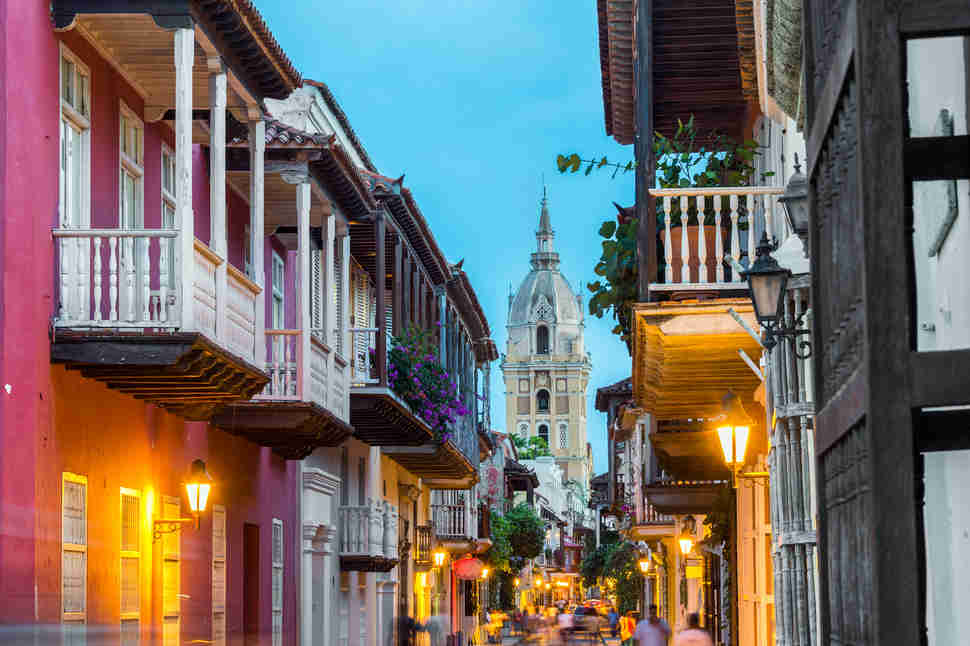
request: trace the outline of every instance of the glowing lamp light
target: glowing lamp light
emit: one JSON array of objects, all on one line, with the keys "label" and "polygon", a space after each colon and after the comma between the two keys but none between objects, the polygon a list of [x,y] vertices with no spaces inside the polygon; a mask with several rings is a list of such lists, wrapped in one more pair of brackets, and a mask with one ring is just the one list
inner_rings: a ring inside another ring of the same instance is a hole
[{"label": "glowing lamp light", "polygon": [[733,466],[743,464],[744,458],[750,427],[746,426],[733,426],[728,425],[717,428],[718,435],[725,461],[729,466]]},{"label": "glowing lamp light", "polygon": [[196,459],[192,463],[188,481],[185,483],[190,509],[193,514],[199,514],[205,511],[211,487],[211,477],[207,474],[204,461],[200,459]]},{"label": "glowing lamp light", "polygon": [[520,580],[519,578],[515,578],[513,584],[514,582],[514,586],[517,587],[520,585]]},{"label": "glowing lamp light", "polygon": [[483,579],[487,579],[489,575],[489,568],[486,567],[482,569],[481,578]]},{"label": "glowing lamp light", "polygon": [[562,587],[568,587],[569,585],[569,583],[565,581],[557,581],[556,584],[557,586]]},{"label": "glowing lamp light", "polygon": [[444,550],[439,549],[434,551],[433,555],[434,565],[437,567],[441,567],[444,563],[446,555]]},{"label": "glowing lamp light", "polygon": [[692,538],[686,536],[682,536],[678,541],[680,545],[681,551],[684,556],[687,556],[691,551],[693,547],[694,542]]},{"label": "glowing lamp light", "polygon": [[549,590],[551,588],[551,584],[547,582],[545,585],[546,590]]},{"label": "glowing lamp light", "polygon": [[536,587],[537,587],[541,586],[543,582],[541,577],[536,577],[534,582]]},{"label": "glowing lamp light", "polygon": [[650,569],[650,559],[647,557],[643,557],[638,560],[638,565],[640,570],[643,574],[647,574]]}]

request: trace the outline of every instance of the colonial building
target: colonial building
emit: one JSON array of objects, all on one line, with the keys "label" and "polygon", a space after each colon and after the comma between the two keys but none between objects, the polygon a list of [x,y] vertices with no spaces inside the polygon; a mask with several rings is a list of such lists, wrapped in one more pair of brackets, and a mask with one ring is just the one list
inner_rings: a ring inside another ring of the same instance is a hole
[{"label": "colonial building", "polygon": [[587,445],[586,422],[586,391],[592,363],[584,345],[584,319],[582,299],[575,293],[560,269],[559,255],[556,251],[547,200],[544,193],[536,236],[537,250],[531,255],[530,271],[514,294],[510,295],[507,325],[508,341],[502,364],[506,390],[506,429],[522,438],[538,437],[545,440],[563,474],[564,481],[576,481],[588,493],[591,465]]}]

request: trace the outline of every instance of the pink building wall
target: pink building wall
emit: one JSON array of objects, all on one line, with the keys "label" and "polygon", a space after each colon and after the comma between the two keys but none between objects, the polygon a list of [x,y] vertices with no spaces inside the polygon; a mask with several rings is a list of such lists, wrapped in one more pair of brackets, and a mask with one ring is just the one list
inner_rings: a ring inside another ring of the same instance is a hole
[{"label": "pink building wall", "polygon": [[[271,519],[283,519],[285,548],[284,643],[294,644],[297,632],[295,532],[299,532],[297,463],[285,462],[266,449],[199,423],[191,423],[50,363],[51,316],[57,312],[54,252],[51,230],[58,222],[59,41],[63,42],[91,68],[91,213],[93,226],[114,227],[118,224],[119,99],[141,116],[142,99],[76,32],[54,33],[47,0],[0,0],[0,372],[0,600],[0,623],[60,622],[60,489],[63,470],[89,477],[88,624],[117,624],[118,555],[117,524],[119,487],[150,487],[160,493],[182,495],[180,479],[194,458],[202,458],[216,481],[211,502],[226,505],[228,526],[227,633],[242,630],[242,526],[246,522],[260,525],[260,625],[267,632],[271,625]],[[183,639],[209,638],[211,529],[206,515],[200,531],[186,530],[182,538],[182,592],[192,598],[183,605]],[[144,211],[146,228],[160,226],[160,158],[162,141],[172,145],[174,136],[167,124],[145,124]],[[209,242],[209,185],[204,149],[194,148],[193,201],[198,239]],[[243,268],[243,229],[250,215],[247,204],[227,188],[230,263]],[[157,617],[157,599],[145,608],[149,622]]]}]

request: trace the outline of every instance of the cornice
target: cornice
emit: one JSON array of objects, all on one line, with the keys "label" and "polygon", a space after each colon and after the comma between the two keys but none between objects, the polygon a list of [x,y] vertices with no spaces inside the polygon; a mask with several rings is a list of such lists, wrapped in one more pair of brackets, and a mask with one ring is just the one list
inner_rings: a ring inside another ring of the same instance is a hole
[{"label": "cornice", "polygon": [[305,491],[312,491],[332,496],[339,490],[340,482],[339,478],[329,473],[317,468],[306,468],[303,473],[303,487]]}]

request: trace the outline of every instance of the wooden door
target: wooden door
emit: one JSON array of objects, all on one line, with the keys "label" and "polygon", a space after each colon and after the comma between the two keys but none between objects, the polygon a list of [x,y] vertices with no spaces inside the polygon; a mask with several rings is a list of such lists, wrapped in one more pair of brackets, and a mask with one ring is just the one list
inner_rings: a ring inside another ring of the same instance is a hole
[{"label": "wooden door", "polygon": [[[819,572],[821,644],[927,644],[926,544],[923,524],[924,452],[940,445],[966,449],[966,410],[932,408],[970,405],[970,351],[965,347],[927,352],[919,345],[919,303],[936,296],[917,285],[926,278],[924,255],[918,252],[927,218],[918,208],[923,182],[970,179],[970,148],[966,134],[966,57],[945,85],[964,92],[945,107],[962,115],[963,131],[940,138],[917,131],[913,103],[919,101],[921,84],[948,69],[940,57],[911,58],[914,39],[964,36],[970,32],[970,17],[965,0],[875,1],[803,0],[805,110],[810,188],[814,366],[816,401]],[[965,279],[959,284],[961,307],[969,305]],[[962,252],[962,271],[967,269],[967,254]]]},{"label": "wooden door", "polygon": [[260,579],[259,556],[260,552],[259,541],[259,525],[245,523],[243,537],[243,624],[245,639],[245,643],[259,644],[260,626],[259,614],[260,610]]}]

